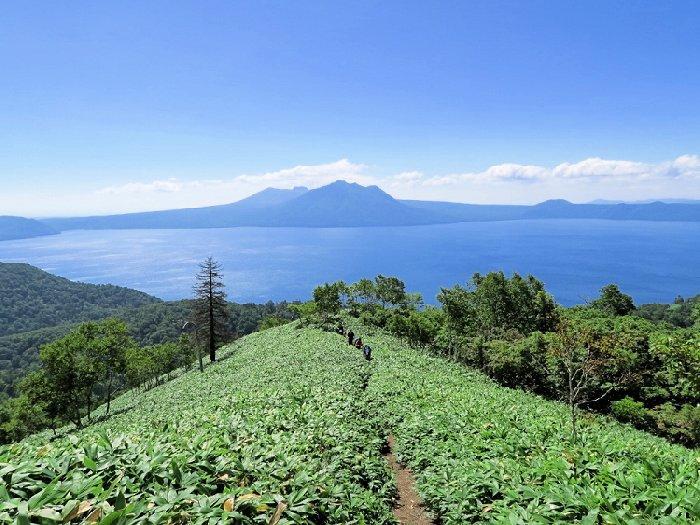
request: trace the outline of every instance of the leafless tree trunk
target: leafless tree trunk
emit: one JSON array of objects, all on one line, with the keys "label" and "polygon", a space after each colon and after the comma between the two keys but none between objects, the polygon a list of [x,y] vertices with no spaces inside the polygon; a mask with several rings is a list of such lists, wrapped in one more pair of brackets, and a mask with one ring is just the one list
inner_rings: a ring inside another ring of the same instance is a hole
[{"label": "leafless tree trunk", "polygon": [[601,401],[613,390],[613,386],[609,386],[601,394],[594,398],[590,397],[592,387],[602,371],[608,364],[608,360],[595,356],[592,350],[590,333],[584,327],[573,328],[563,323],[559,329],[559,356],[565,372],[567,384],[567,392],[566,399],[570,409],[570,413],[572,433],[572,440],[577,443],[579,437],[578,418],[578,411],[581,406]]}]

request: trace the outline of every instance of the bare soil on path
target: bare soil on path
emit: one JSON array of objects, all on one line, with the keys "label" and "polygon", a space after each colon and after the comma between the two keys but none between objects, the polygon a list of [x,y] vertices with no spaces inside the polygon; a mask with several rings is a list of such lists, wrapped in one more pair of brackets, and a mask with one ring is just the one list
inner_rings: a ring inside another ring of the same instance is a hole
[{"label": "bare soil on path", "polygon": [[416,489],[415,479],[411,471],[400,464],[397,459],[394,453],[394,438],[392,434],[388,438],[389,451],[384,455],[395,476],[398,490],[398,500],[394,510],[394,514],[397,520],[403,525],[433,525],[436,523],[430,516],[423,506],[423,502]]}]

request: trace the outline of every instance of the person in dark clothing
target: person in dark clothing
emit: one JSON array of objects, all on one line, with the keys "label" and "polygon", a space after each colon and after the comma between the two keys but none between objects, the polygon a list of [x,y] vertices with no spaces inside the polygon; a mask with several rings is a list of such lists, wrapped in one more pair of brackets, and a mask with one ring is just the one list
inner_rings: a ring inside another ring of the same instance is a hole
[{"label": "person in dark clothing", "polygon": [[349,345],[353,345],[354,343],[354,332],[351,330],[349,330],[347,334],[348,339],[348,343]]},{"label": "person in dark clothing", "polygon": [[371,354],[372,350],[370,346],[368,345],[364,345],[363,349],[363,353],[366,360],[369,361],[371,360]]},{"label": "person in dark clothing", "polygon": [[358,349],[362,349],[363,347],[363,343],[361,337],[358,337],[356,341],[355,342],[355,347]]},{"label": "person in dark clothing", "polygon": [[339,324],[336,330],[337,333],[344,336],[345,332],[342,324]]}]

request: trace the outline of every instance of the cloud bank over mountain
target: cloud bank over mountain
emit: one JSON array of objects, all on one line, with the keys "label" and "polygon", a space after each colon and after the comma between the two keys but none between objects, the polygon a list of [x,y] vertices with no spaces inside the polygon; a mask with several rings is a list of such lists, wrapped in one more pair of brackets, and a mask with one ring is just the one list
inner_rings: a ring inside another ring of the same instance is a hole
[{"label": "cloud bank over mountain", "polygon": [[346,158],[326,163],[301,165],[260,173],[186,179],[182,177],[136,180],[86,191],[66,187],[64,196],[46,195],[43,203],[41,195],[33,195],[30,209],[20,208],[30,200],[19,196],[5,195],[0,203],[0,212],[38,216],[55,216],[114,213],[206,206],[228,203],[251,195],[268,187],[288,189],[300,186],[318,188],[340,179],[365,185],[376,185],[398,198],[496,204],[530,204],[549,199],[562,198],[575,202],[586,202],[597,199],[636,200],[673,197],[700,198],[700,155],[686,154],[671,160],[654,163],[593,157],[549,166],[517,163],[504,163],[487,167],[483,170],[438,174],[417,170],[387,173],[382,168],[352,161]]}]

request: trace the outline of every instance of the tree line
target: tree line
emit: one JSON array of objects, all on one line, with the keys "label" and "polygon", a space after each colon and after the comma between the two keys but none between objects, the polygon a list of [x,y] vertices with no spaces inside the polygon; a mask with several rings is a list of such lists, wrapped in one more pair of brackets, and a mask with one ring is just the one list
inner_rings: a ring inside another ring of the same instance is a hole
[{"label": "tree line", "polygon": [[[68,329],[58,337],[41,344],[38,354],[39,366],[22,377],[14,386],[15,396],[0,403],[0,442],[12,442],[43,429],[57,429],[67,424],[80,427],[93,422],[96,407],[104,405],[99,417],[109,417],[115,395],[128,389],[147,390],[169,379],[176,370],[191,368],[198,361],[200,370],[204,370],[204,355],[210,363],[215,361],[217,349],[237,337],[273,323],[287,322],[296,316],[286,303],[261,305],[231,305],[227,303],[220,265],[210,258],[203,262],[196,277],[195,298],[168,312],[162,319],[146,316],[131,327],[122,319],[114,318],[86,322]],[[162,315],[161,303],[145,306]],[[155,327],[163,330],[163,338],[154,332]],[[186,323],[192,329],[182,330]]]},{"label": "tree line", "polygon": [[[75,282],[51,274],[26,264],[0,263],[0,402],[6,398],[15,396],[17,383],[25,374],[39,366],[39,350],[41,346],[67,334],[81,323],[114,317],[125,321],[131,334],[140,345],[149,346],[179,340],[182,319],[188,319],[195,299],[166,302],[138,291],[110,285],[98,285]],[[228,317],[225,329],[233,337],[249,333],[257,328],[259,322],[269,316],[287,317],[291,315],[286,303],[242,304],[227,302]]]},{"label": "tree line", "polygon": [[379,276],[349,284],[344,282],[326,283],[316,288],[311,302],[298,308],[304,318],[332,327],[343,310],[368,325],[383,328],[413,344],[480,370],[505,386],[525,389],[549,398],[562,400],[570,406],[572,432],[575,437],[582,408],[607,414],[621,421],[689,446],[700,445],[700,301],[696,299],[675,301],[676,323],[666,320],[669,309],[658,307],[638,309],[630,297],[613,284],[603,287],[599,297],[587,304],[568,308],[558,305],[536,277],[492,272],[485,275],[475,273],[467,284],[442,289],[437,297],[440,306],[425,306],[419,295],[406,292],[404,283],[395,277]]}]

